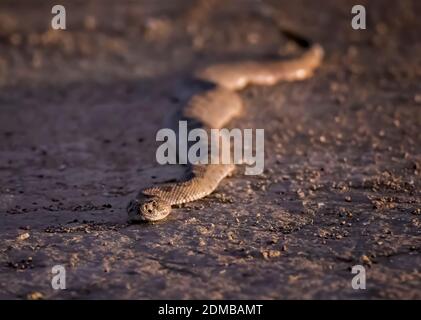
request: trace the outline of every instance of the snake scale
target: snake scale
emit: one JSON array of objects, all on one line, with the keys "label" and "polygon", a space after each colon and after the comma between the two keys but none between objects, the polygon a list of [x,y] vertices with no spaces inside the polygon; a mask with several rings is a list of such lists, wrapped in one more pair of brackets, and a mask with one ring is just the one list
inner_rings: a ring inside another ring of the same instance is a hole
[{"label": "snake scale", "polygon": [[[241,114],[243,107],[238,91],[249,85],[273,85],[281,81],[294,81],[309,78],[322,61],[324,53],[323,48],[318,44],[309,45],[305,52],[299,57],[287,60],[267,61],[260,62],[250,61],[211,65],[198,70],[194,74],[195,78],[213,84],[212,88],[201,93],[194,95],[187,103],[178,116],[179,120],[187,120],[189,130],[196,128],[202,128],[207,130],[223,128],[231,119]],[[151,222],[163,219],[170,214],[172,206],[197,200],[206,196],[213,192],[221,181],[234,170],[235,164],[189,164],[189,173],[183,181],[163,184],[141,190],[135,199],[130,202],[127,208],[130,222]]]}]

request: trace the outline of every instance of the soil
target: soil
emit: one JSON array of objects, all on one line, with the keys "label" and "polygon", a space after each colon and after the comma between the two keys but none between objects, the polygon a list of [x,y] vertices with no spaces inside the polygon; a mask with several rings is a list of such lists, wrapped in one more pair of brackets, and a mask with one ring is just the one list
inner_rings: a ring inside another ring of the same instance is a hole
[{"label": "soil", "polygon": [[[3,0],[0,9],[0,297],[10,299],[300,299],[421,299],[421,207],[420,184],[421,152],[421,1],[358,1],[367,8],[367,30],[351,29],[353,1],[322,0],[264,1],[61,1],[67,12],[66,30],[50,29],[52,1]],[[175,209],[165,221],[153,224],[127,224],[126,204],[141,188],[182,177],[183,167],[158,165],[155,160],[155,135],[165,115],[179,107],[198,88],[189,75],[196,67],[213,63],[265,57],[279,52],[286,57],[300,53],[300,48],[283,37],[268,12],[282,25],[324,45],[327,55],[321,69],[309,80],[266,87],[252,86],[240,92],[248,110],[231,124],[234,128],[265,128],[265,173],[260,176],[245,176],[240,168],[235,176],[225,179],[213,195]],[[66,290],[53,290],[51,284],[53,265],[66,267]],[[353,265],[366,267],[366,290],[354,290],[351,285]]]}]

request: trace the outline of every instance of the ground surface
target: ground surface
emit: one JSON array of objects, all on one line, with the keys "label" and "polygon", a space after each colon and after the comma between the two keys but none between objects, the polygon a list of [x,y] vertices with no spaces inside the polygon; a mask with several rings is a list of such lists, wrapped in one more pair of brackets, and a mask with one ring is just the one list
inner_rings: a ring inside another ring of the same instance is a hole
[{"label": "ground surface", "polygon": [[[138,1],[64,1],[67,11],[67,31],[49,30],[52,2],[11,0],[0,3],[0,298],[260,298],[421,298],[421,203],[420,190],[421,142],[421,3],[417,1],[357,1],[366,5],[368,19],[366,31],[354,31],[350,26],[352,1],[231,1]],[[262,17],[261,11],[272,13],[282,24],[323,44],[328,53],[324,65],[311,80],[268,87],[251,87],[241,92],[248,112],[231,125],[265,129],[266,170],[263,176],[247,177],[240,173],[225,180],[212,196],[175,210],[165,222],[147,225],[127,225],[125,206],[141,187],[181,177],[183,170],[175,167],[159,167],[155,161],[155,135],[168,111],[182,107],[183,100],[195,90],[189,74],[195,67],[209,63],[275,54],[279,45],[284,56],[299,53],[299,49],[280,35],[272,21]],[[67,269],[67,290],[57,292],[51,288],[51,268],[60,263]],[[351,266],[362,263],[367,269],[367,289],[356,291],[351,288]]]}]

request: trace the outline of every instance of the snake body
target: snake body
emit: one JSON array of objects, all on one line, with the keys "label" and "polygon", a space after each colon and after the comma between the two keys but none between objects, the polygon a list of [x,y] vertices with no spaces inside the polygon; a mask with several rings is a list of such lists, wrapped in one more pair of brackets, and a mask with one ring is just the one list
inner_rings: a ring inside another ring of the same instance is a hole
[{"label": "snake body", "polygon": [[[188,124],[188,129],[201,128],[206,130],[223,128],[231,119],[241,114],[243,107],[242,101],[237,91],[242,89],[249,85],[273,85],[280,81],[293,81],[305,79],[311,76],[316,68],[320,65],[324,54],[321,45],[313,44],[302,55],[294,59],[283,61],[274,61],[264,62],[248,61],[235,63],[211,65],[195,72],[195,78],[214,84],[211,89],[195,95],[187,103],[178,116],[178,120],[186,120]],[[161,220],[168,216],[171,211],[172,206],[197,200],[206,196],[213,192],[222,180],[234,170],[235,164],[196,164],[190,163],[189,175],[183,181],[165,184],[141,190],[135,199],[131,201],[128,206],[129,220],[133,222],[145,221],[147,222]]]}]

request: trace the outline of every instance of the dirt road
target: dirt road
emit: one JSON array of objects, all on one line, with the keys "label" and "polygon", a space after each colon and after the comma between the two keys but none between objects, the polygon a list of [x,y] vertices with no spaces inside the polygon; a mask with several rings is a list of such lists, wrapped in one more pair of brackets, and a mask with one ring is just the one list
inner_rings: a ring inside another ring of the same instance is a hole
[{"label": "dirt road", "polygon": [[[421,141],[421,3],[417,1],[359,1],[367,9],[367,30],[351,29],[351,1],[248,1],[172,1],[62,1],[67,13],[67,30],[53,31],[50,27],[52,1],[4,0],[0,8],[0,298],[156,299],[219,298],[257,299],[336,298],[366,299],[381,298],[421,298],[421,199],[420,195]],[[196,87],[189,75],[195,67],[214,62],[263,57],[280,49],[283,56],[298,54],[301,50],[281,36],[273,22],[261,15],[262,10],[273,14],[285,26],[321,43],[327,51],[325,63],[311,80],[268,87],[249,87],[241,93],[248,112],[231,125],[242,128],[265,128],[265,175],[249,177],[240,173],[225,180],[213,195],[175,210],[165,222],[146,225],[127,225],[125,206],[140,188],[181,177],[182,167],[160,167],[155,161],[155,132],[161,128],[163,116],[181,105]],[[365,265],[367,277],[367,290],[352,290],[352,265]],[[51,268],[55,265],[65,265],[67,290],[51,289]]]}]

